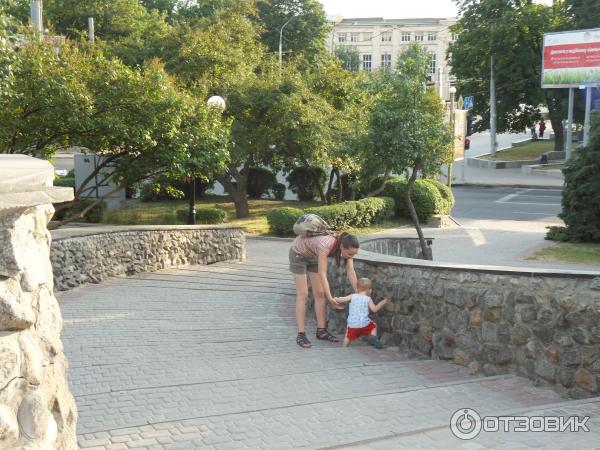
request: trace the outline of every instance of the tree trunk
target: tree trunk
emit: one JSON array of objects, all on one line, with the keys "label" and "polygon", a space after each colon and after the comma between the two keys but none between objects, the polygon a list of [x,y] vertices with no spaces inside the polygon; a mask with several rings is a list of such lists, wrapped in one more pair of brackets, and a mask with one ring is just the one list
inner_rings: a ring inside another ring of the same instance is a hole
[{"label": "tree trunk", "polygon": [[564,135],[564,130],[562,120],[555,119],[551,119],[551,122],[553,129],[555,137],[554,144],[554,151],[564,151],[564,141],[565,143]]},{"label": "tree trunk", "polygon": [[412,169],[412,173],[408,181],[405,192],[405,201],[416,229],[420,243],[421,248],[423,256],[423,259],[432,260],[432,256],[426,243],[420,224],[416,211],[412,202],[411,195],[413,188],[417,175],[419,168],[417,163]]},{"label": "tree trunk", "polygon": [[[236,211],[236,218],[246,218],[250,216],[247,195],[247,189],[248,167],[245,165],[241,172],[234,167],[230,167],[226,175],[217,177],[217,181],[223,186],[226,191],[232,198],[234,202]],[[233,178],[236,182],[236,186],[231,182],[230,178]]]},{"label": "tree trunk", "polygon": [[338,202],[336,203],[342,203],[344,195],[343,190],[343,186],[342,179],[340,173],[340,172],[337,168],[335,171],[337,179],[338,189]]},{"label": "tree trunk", "polygon": [[331,199],[333,184],[334,177],[335,173],[335,169],[333,168],[332,168],[330,174],[327,191],[326,198],[327,203],[331,203]]},{"label": "tree trunk", "polygon": [[324,206],[327,202],[327,198],[322,186],[321,179],[318,172],[316,171],[312,171],[311,169],[314,184],[319,194],[321,202]]},{"label": "tree trunk", "polygon": [[376,189],[374,191],[370,192],[365,196],[367,197],[375,197],[385,189],[385,185],[386,181],[390,178],[391,174],[391,170],[386,170],[381,186],[380,186]]}]

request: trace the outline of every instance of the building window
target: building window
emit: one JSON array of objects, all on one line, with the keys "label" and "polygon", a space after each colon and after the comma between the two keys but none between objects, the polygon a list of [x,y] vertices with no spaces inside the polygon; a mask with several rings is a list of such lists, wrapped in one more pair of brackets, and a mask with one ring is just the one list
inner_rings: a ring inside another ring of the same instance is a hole
[{"label": "building window", "polygon": [[342,43],[347,41],[347,33],[338,33],[338,42]]},{"label": "building window", "polygon": [[359,33],[353,32],[354,33],[350,33],[350,42],[359,42]]},{"label": "building window", "polygon": [[451,37],[452,41],[456,41],[458,38],[458,34],[456,33],[452,33]]},{"label": "building window", "polygon": [[362,33],[362,41],[364,42],[368,42],[372,40],[372,33]]},{"label": "building window", "polygon": [[432,52],[430,55],[429,70],[429,74],[434,75],[435,75],[436,71],[436,54]]},{"label": "building window", "polygon": [[429,32],[428,35],[428,41],[436,41],[437,37],[437,33],[435,32]]},{"label": "building window", "polygon": [[411,39],[411,33],[409,32],[402,32],[402,39],[400,39],[404,42],[409,42]]},{"label": "building window", "polygon": [[381,70],[385,71],[387,72],[391,70],[391,54],[387,53],[385,53],[381,55]]},{"label": "building window", "polygon": [[384,42],[391,42],[392,40],[392,33],[389,31],[385,31],[387,32],[383,32],[381,36],[381,41]]},{"label": "building window", "polygon": [[364,54],[363,56],[362,54],[362,66],[363,70],[367,72],[371,72],[372,68],[372,55],[368,54]]},{"label": "building window", "polygon": [[418,42],[422,42],[424,39],[424,34],[422,33],[415,33],[415,41]]}]

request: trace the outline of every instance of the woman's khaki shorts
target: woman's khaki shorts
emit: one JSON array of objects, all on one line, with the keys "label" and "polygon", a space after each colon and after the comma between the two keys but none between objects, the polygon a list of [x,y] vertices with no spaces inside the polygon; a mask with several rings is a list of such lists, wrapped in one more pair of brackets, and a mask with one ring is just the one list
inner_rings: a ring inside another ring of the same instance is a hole
[{"label": "woman's khaki shorts", "polygon": [[289,255],[290,267],[290,271],[295,274],[306,274],[307,272],[316,273],[318,272],[318,257],[307,257],[297,253],[290,247]]}]

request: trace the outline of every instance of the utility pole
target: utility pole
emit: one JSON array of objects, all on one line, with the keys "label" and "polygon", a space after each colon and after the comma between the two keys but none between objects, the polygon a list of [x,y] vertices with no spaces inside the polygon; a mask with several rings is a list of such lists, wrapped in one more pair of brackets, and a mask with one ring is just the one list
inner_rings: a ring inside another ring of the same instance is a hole
[{"label": "utility pole", "polygon": [[43,31],[42,8],[42,4],[41,0],[30,0],[30,8],[31,20],[34,31],[39,35],[39,39],[41,40],[43,35]]},{"label": "utility pole", "polygon": [[569,88],[568,112],[567,129],[567,137],[565,149],[566,153],[565,158],[568,162],[572,155],[572,140],[573,142],[572,135],[573,116],[574,94],[574,88]]},{"label": "utility pole", "polygon": [[585,90],[586,94],[584,123],[583,138],[583,146],[586,147],[589,145],[590,127],[590,115],[592,95],[592,87],[587,86]]},{"label": "utility pole", "polygon": [[94,18],[92,17],[88,17],[88,38],[91,43],[95,42],[95,37],[94,22]]},{"label": "utility pole", "polygon": [[496,84],[495,80],[494,57],[494,42],[493,44],[495,23],[492,23],[491,28],[491,40],[492,38],[491,47],[490,70],[490,133],[491,157],[494,158],[496,157],[497,144],[496,129],[497,116],[496,107]]}]

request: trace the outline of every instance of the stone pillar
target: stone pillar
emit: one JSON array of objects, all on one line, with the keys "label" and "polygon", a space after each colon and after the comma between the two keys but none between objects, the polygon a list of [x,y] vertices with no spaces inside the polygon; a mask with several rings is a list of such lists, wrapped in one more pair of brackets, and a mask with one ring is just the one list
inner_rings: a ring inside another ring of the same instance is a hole
[{"label": "stone pillar", "polygon": [[77,412],[74,400],[68,388],[67,377],[67,363],[60,338],[62,319],[58,304],[53,292],[53,278],[49,255],[51,238],[46,226],[54,211],[52,203],[68,201],[73,198],[73,189],[52,187],[54,172],[51,163],[23,155],[0,155],[0,448],[37,450],[64,449],[75,449]]}]

